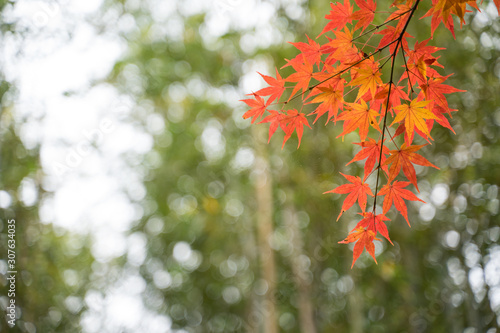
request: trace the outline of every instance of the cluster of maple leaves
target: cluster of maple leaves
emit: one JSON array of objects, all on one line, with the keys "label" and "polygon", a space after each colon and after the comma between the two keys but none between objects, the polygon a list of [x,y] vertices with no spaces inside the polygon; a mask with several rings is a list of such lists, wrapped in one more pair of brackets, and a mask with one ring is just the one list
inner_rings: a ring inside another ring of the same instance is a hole
[{"label": "cluster of maple leaves", "polygon": [[[283,79],[276,68],[276,78],[260,74],[268,86],[251,94],[252,98],[241,100],[251,108],[242,117],[269,124],[269,141],[278,128],[284,131],[283,146],[293,133],[297,133],[299,147],[305,126],[311,128],[307,117],[315,117],[313,123],[322,118],[327,124],[341,122],[343,126],[342,137],[357,130],[360,141],[354,143],[362,148],[349,163],[365,160],[363,177],[342,174],[348,182],[326,193],[347,194],[338,217],[357,203],[361,211],[362,219],[342,243],[356,243],[353,252],[353,265],[365,248],[376,262],[374,242],[378,232],[392,244],[388,234],[386,213],[394,206],[409,224],[405,200],[422,201],[406,187],[411,183],[418,192],[417,178],[414,165],[436,167],[417,152],[426,144],[414,144],[416,140],[432,142],[431,131],[435,123],[453,131],[448,119],[455,110],[449,107],[445,94],[461,91],[445,83],[449,76],[442,76],[435,68],[443,68],[434,52],[444,49],[428,44],[430,39],[411,43],[412,37],[406,30],[421,0],[395,0],[391,6],[393,10],[382,24],[374,24],[377,3],[372,0],[355,0],[355,5],[348,0],[331,4],[331,12],[324,17],[329,21],[315,41],[307,36],[307,42],[290,43],[301,52],[282,67],[292,67],[293,73]],[[457,16],[463,25],[467,5],[477,9],[476,1],[446,0],[432,0],[431,9],[422,17],[431,16],[431,37],[441,21],[454,34],[453,14]],[[292,102],[301,97],[301,110],[285,108]],[[376,181],[374,192],[366,181],[375,171]],[[378,196],[383,196],[382,213],[376,213],[376,204]],[[301,112],[305,104],[314,104],[315,110],[307,114]],[[366,212],[368,195],[374,198],[373,209]],[[389,80],[382,81],[383,68],[388,64]],[[402,173],[408,181],[395,180]],[[493,1],[500,13],[500,0]],[[379,188],[381,177],[385,177],[385,184]]]}]

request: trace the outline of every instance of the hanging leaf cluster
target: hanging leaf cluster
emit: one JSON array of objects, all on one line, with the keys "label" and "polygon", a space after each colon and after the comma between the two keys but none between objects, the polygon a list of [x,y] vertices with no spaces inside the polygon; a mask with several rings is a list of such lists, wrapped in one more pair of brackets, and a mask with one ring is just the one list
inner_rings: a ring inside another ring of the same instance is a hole
[{"label": "hanging leaf cluster", "polygon": [[[445,70],[436,53],[444,48],[431,45],[432,35],[441,22],[455,37],[453,16],[457,17],[461,25],[465,23],[464,16],[472,8],[479,10],[475,1],[447,0],[432,0],[431,7],[421,18],[431,16],[430,38],[422,41],[415,40],[407,31],[411,20],[416,16],[421,0],[395,0],[388,10],[377,12],[377,2],[370,0],[345,0],[331,4],[331,12],[325,16],[327,23],[315,40],[307,36],[307,42],[292,43],[300,52],[282,67],[282,71],[293,70],[290,75],[282,77],[277,68],[275,77],[260,74],[268,86],[250,94],[251,98],[242,100],[250,108],[242,117],[251,119],[252,123],[269,123],[269,141],[279,128],[284,132],[283,147],[295,131],[300,145],[304,129],[320,120],[327,124],[342,125],[341,138],[356,131],[360,141],[353,143],[362,148],[348,164],[364,160],[364,176],[341,174],[348,182],[324,193],[336,193],[346,195],[337,219],[347,210],[356,207],[360,210],[361,219],[342,243],[355,243],[353,253],[353,265],[365,248],[375,261],[375,242],[378,233],[392,244],[387,227],[387,212],[394,206],[409,224],[406,201],[422,201],[407,187],[411,184],[419,192],[414,164],[439,169],[421,154],[421,149],[433,141],[431,132],[435,124],[453,131],[450,121],[455,110],[448,105],[447,94],[462,91],[447,84],[448,75],[440,74]],[[377,197],[383,198],[381,211],[377,211]],[[382,15],[387,15],[386,19],[375,25],[374,20]],[[304,107],[311,104],[313,112],[304,112]],[[367,210],[368,198],[373,199],[373,205]],[[500,0],[493,1],[500,13]],[[374,183],[370,186],[366,181],[371,175]],[[300,110],[289,107],[299,104]]]}]

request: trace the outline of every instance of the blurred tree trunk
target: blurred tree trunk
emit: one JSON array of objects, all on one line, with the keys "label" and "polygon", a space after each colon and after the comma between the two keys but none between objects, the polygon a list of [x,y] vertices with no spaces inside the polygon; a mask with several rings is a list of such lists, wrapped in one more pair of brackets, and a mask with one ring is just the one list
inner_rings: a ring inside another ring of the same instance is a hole
[{"label": "blurred tree trunk", "polygon": [[285,224],[289,239],[292,246],[292,251],[289,257],[290,262],[295,284],[298,292],[298,308],[299,314],[300,332],[316,333],[317,332],[314,321],[314,315],[313,306],[310,298],[311,292],[310,284],[311,280],[307,275],[308,270],[305,266],[302,258],[304,258],[304,246],[301,232],[299,228],[294,206],[290,206],[287,213],[288,213],[285,217]]},{"label": "blurred tree trunk", "polygon": [[363,331],[364,316],[363,313],[363,296],[360,291],[361,285],[357,280],[354,275],[350,275],[353,279],[353,289],[349,292],[348,297],[348,305],[349,303],[348,311],[349,325],[350,329],[349,332],[354,333],[362,333]]},{"label": "blurred tree trunk", "polygon": [[265,144],[261,140],[265,131],[264,127],[252,126],[252,134],[254,138],[256,153],[256,161],[254,171],[256,173],[255,182],[255,193],[257,201],[256,223],[257,227],[258,245],[258,249],[261,267],[261,277],[266,281],[268,288],[260,307],[260,312],[263,319],[263,328],[265,333],[278,333],[277,316],[275,295],[276,293],[276,266],[274,254],[269,242],[273,234],[273,205],[271,173]]}]

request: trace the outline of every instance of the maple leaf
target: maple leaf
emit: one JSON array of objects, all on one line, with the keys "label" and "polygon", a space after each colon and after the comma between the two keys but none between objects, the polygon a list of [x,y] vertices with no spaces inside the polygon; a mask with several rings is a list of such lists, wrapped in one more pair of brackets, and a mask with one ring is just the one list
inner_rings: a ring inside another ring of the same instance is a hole
[{"label": "maple leaf", "polygon": [[351,18],[353,9],[350,4],[349,0],[344,0],[344,3],[342,5],[340,2],[334,3],[330,3],[332,9],[329,14],[324,17],[330,20],[325,27],[318,37],[329,31],[332,31],[345,26],[347,25],[345,24],[353,22]]},{"label": "maple leaf", "polygon": [[416,62],[419,59],[423,57],[426,61],[430,59],[434,60],[432,64],[440,67],[444,67],[437,63],[437,59],[431,54],[440,50],[444,50],[446,48],[437,47],[435,46],[427,45],[431,38],[429,38],[421,42],[415,41],[414,48],[407,51],[408,57],[408,61],[412,63]]},{"label": "maple leaf", "polygon": [[374,240],[380,240],[375,237],[375,232],[371,230],[368,230],[364,228],[355,228],[347,237],[347,238],[339,242],[341,244],[346,244],[356,242],[354,246],[353,253],[353,260],[351,268],[352,269],[355,263],[365,248],[366,248],[367,252],[371,255],[375,262],[377,263],[375,256],[375,247],[373,243]]},{"label": "maple leaf", "polygon": [[276,67],[276,78],[259,73],[262,77],[271,87],[266,87],[259,90],[254,94],[261,96],[270,96],[267,101],[267,105],[271,104],[275,100],[279,101],[279,99],[285,90],[286,88],[284,87],[285,81],[280,75]]},{"label": "maple leaf", "polygon": [[500,14],[500,0],[493,0],[494,3],[497,9],[498,13],[499,16]]},{"label": "maple leaf", "polygon": [[426,135],[428,137],[432,139],[429,132],[425,119],[438,119],[427,107],[430,101],[417,101],[417,99],[413,99],[410,104],[403,104],[393,108],[399,111],[390,126],[398,122],[404,121],[406,132],[410,143],[412,142],[414,133],[414,128],[416,128]]},{"label": "maple leaf", "polygon": [[[352,162],[367,159],[365,163],[364,170],[364,176],[363,180],[364,182],[370,173],[371,173],[376,162],[378,162],[380,157],[380,147],[382,146],[382,164],[386,159],[386,155],[389,155],[389,149],[384,145],[381,145],[381,141],[376,142],[374,139],[368,137],[369,141],[365,141],[353,144],[361,146],[362,148],[347,165],[351,164]],[[387,165],[383,166],[383,168],[387,174],[389,173]]]},{"label": "maple leaf", "polygon": [[402,22],[403,22],[407,21],[401,18],[410,13],[411,9],[410,5],[407,3],[405,4],[395,4],[398,9],[390,14],[385,21],[387,23],[391,21],[391,20],[395,20],[397,19]]},{"label": "maple leaf", "polygon": [[296,131],[298,139],[298,143],[297,150],[300,145],[303,132],[303,124],[310,128],[310,126],[306,118],[304,113],[300,113],[295,109],[292,110],[287,110],[285,115],[280,120],[280,126],[285,133],[285,135],[282,147],[282,150],[286,142],[291,136],[294,131]]},{"label": "maple leaf", "polygon": [[280,123],[284,115],[284,114],[274,110],[267,110],[270,114],[262,120],[259,124],[264,123],[270,123],[269,135],[268,144],[270,141],[272,136],[280,125]]},{"label": "maple leaf", "polygon": [[359,206],[363,212],[365,211],[367,202],[367,195],[374,196],[368,184],[364,183],[360,178],[360,177],[348,175],[341,173],[351,184],[347,184],[341,185],[334,189],[323,193],[323,194],[330,193],[349,194],[346,198],[343,203],[342,209],[337,219],[338,220],[343,213],[353,206],[356,201],[358,202]]},{"label": "maple leaf", "polygon": [[364,100],[360,100],[362,104],[356,103],[347,103],[352,110],[342,112],[337,118],[336,120],[344,120],[343,132],[336,137],[344,136],[349,133],[354,131],[355,129],[359,128],[359,135],[362,141],[365,140],[369,130],[370,125],[378,131],[381,132],[376,117],[380,115],[378,112],[370,108]]},{"label": "maple leaf", "polygon": [[316,87],[316,89],[322,93],[316,96],[308,103],[321,103],[314,112],[310,113],[310,115],[315,114],[317,115],[314,123],[324,114],[328,111],[328,117],[326,123],[328,123],[332,117],[336,117],[339,109],[343,107],[344,103],[343,92],[344,94],[344,80],[340,79],[338,83],[334,86],[330,85],[327,87]]},{"label": "maple leaf", "polygon": [[[389,105],[388,107],[392,115],[392,105],[401,105],[401,99],[405,100],[409,100],[408,94],[404,91],[402,86],[396,85],[393,82],[391,85],[391,92],[389,100]],[[389,91],[389,84],[387,84],[376,93],[374,101],[371,102],[371,107],[376,110],[377,110],[383,107],[381,114],[381,117],[385,115],[387,103],[387,98]]]},{"label": "maple leaf", "polygon": [[374,67],[369,69],[354,69],[358,75],[351,81],[349,85],[352,86],[360,85],[356,101],[368,91],[370,91],[373,99],[377,90],[377,86],[383,82],[380,77],[381,73],[377,65],[374,65]]},{"label": "maple leaf", "polygon": [[430,166],[439,169],[439,168],[431,163],[426,159],[422,156],[416,153],[414,153],[426,145],[411,145],[406,148],[406,143],[403,143],[399,150],[390,150],[391,157],[390,155],[384,163],[384,165],[391,165],[389,171],[389,176],[388,183],[392,182],[398,175],[402,167],[404,174],[411,182],[416,188],[418,192],[418,188],[415,169],[414,170],[413,164],[424,166]]},{"label": "maple leaf", "polygon": [[244,119],[248,119],[248,118],[252,117],[252,119],[251,123],[253,124],[257,119],[263,115],[266,109],[269,104],[264,101],[264,99],[255,93],[253,93],[255,99],[251,99],[239,100],[245,103],[252,108],[246,112],[243,116]]},{"label": "maple leaf", "polygon": [[440,107],[445,110],[449,113],[449,109],[447,100],[444,94],[448,94],[456,92],[465,92],[465,90],[461,90],[442,83],[447,80],[452,74],[445,77],[435,78],[430,79],[425,83],[419,86],[424,93],[425,99],[428,100],[433,101],[435,105]]},{"label": "maple leaf", "polygon": [[300,63],[301,63],[304,56],[307,59],[309,63],[316,64],[318,67],[321,61],[322,49],[321,45],[310,38],[306,34],[307,40],[308,38],[308,43],[298,42],[297,43],[289,42],[302,52],[293,59],[286,65],[284,67],[291,65],[294,61]]},{"label": "maple leaf", "polygon": [[[441,21],[448,28],[455,39],[454,27],[453,20],[451,15],[453,14],[459,17],[461,25],[465,23],[464,17],[466,12],[466,4],[478,9],[476,1],[464,0],[432,0],[432,5],[428,12],[421,18],[433,15],[432,16],[431,25],[431,35],[432,37],[435,30]],[[498,5],[497,7],[500,13],[500,8]]]},{"label": "maple leaf", "polygon": [[[389,49],[391,53],[393,53],[398,43],[394,42],[398,39],[402,31],[402,27],[397,27],[389,26],[376,34],[384,35],[378,44],[377,49],[381,49],[389,45]],[[409,33],[405,32],[400,44],[399,45],[398,48],[402,46],[404,50],[408,50],[408,45],[407,38],[413,38]]]},{"label": "maple leaf", "polygon": [[284,81],[293,82],[297,82],[288,100],[290,100],[295,94],[297,92],[302,89],[304,94],[308,89],[310,80],[313,76],[313,66],[309,62],[305,56],[303,56],[304,63],[291,63],[292,66],[296,72],[287,77]]},{"label": "maple leaf", "polygon": [[465,0],[439,0],[435,5],[436,10],[441,12],[441,16],[443,20],[450,15],[454,14],[460,18],[461,24],[465,23],[464,17],[466,12],[466,3],[478,9],[475,1]]},{"label": "maple leaf", "polygon": [[352,33],[346,26],[343,31],[339,31],[335,32],[336,38],[330,41],[327,45],[335,50],[331,55],[329,55],[326,61],[328,63],[333,63],[341,59],[345,63],[349,63],[354,62],[360,59],[360,56],[357,48],[354,46],[353,41]]},{"label": "maple leaf", "polygon": [[403,188],[407,186],[411,183],[409,182],[395,181],[391,184],[384,185],[378,194],[379,196],[385,195],[383,206],[383,211],[385,215],[393,205],[393,204],[399,212],[403,215],[409,226],[410,226],[407,214],[407,207],[403,199],[415,201],[425,202],[417,197],[410,191]]},{"label": "maple leaf", "polygon": [[[436,122],[440,124],[442,126],[449,129],[450,130],[455,134],[456,134],[454,130],[448,120],[444,115],[446,113],[450,114],[450,112],[455,111],[459,111],[455,109],[449,109],[449,108],[446,110],[439,106],[434,106],[432,109],[433,114],[437,117]],[[427,120],[427,125],[429,129],[430,132],[433,126],[433,120]]]},{"label": "maple leaf", "polygon": [[354,20],[358,20],[357,25],[356,23],[355,30],[356,30],[362,27],[363,28],[361,32],[363,32],[370,24],[373,21],[376,8],[376,3],[372,0],[354,0],[360,9],[352,14],[351,17]]},{"label": "maple leaf", "polygon": [[390,221],[386,216],[382,214],[376,215],[370,212],[361,214],[364,218],[356,225],[356,228],[365,228],[372,231],[376,234],[378,232],[384,237],[393,245],[394,245],[390,239],[387,227],[384,221]]},{"label": "maple leaf", "polygon": [[440,74],[430,65],[439,65],[436,58],[425,57],[423,54],[420,58],[416,59],[409,59],[406,66],[404,65],[401,67],[406,67],[406,71],[401,77],[400,82],[405,79],[409,79],[410,82],[415,83],[415,82],[420,85],[424,84],[427,80],[428,77],[440,77]]}]

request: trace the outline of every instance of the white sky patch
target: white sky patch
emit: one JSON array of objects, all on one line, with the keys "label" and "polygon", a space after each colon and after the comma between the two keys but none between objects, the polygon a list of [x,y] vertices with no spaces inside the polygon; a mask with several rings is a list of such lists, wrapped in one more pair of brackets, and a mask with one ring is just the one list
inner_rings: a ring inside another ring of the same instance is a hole
[{"label": "white sky patch", "polygon": [[[123,154],[144,154],[152,148],[152,136],[129,124],[127,119],[134,103],[128,98],[120,95],[112,85],[101,84],[92,87],[92,82],[106,77],[114,64],[126,49],[126,44],[115,34],[99,35],[94,27],[85,22],[85,16],[99,8],[102,0],[78,1],[62,0],[58,2],[36,1],[18,1],[6,15],[19,21],[19,26],[29,30],[22,41],[11,34],[5,38],[0,56],[8,80],[14,82],[19,92],[16,97],[14,118],[20,126],[18,135],[28,149],[40,146],[42,167],[46,176],[42,181],[44,189],[54,194],[43,199],[40,209],[40,217],[44,224],[50,223],[76,233],[90,233],[92,241],[91,250],[97,262],[106,263],[115,258],[127,254],[132,264],[139,265],[145,260],[146,247],[144,239],[137,235],[126,236],[133,222],[140,217],[124,191],[126,179],[142,180],[139,175],[132,176],[133,170],[123,159]],[[151,332],[168,332],[171,324],[170,318],[147,313],[140,297],[143,288],[132,294],[129,288],[114,293],[106,292],[99,304],[92,302],[82,320],[85,331],[114,332],[119,326],[141,331],[143,316],[153,316]],[[19,190],[19,196],[25,205],[33,205],[36,196],[31,179],[25,179]],[[101,313],[103,325],[89,325],[96,311]],[[80,306],[76,299],[68,299],[66,305],[74,309]],[[2,206],[11,205],[6,195],[2,195]],[[142,199],[143,193],[134,199]]]}]

